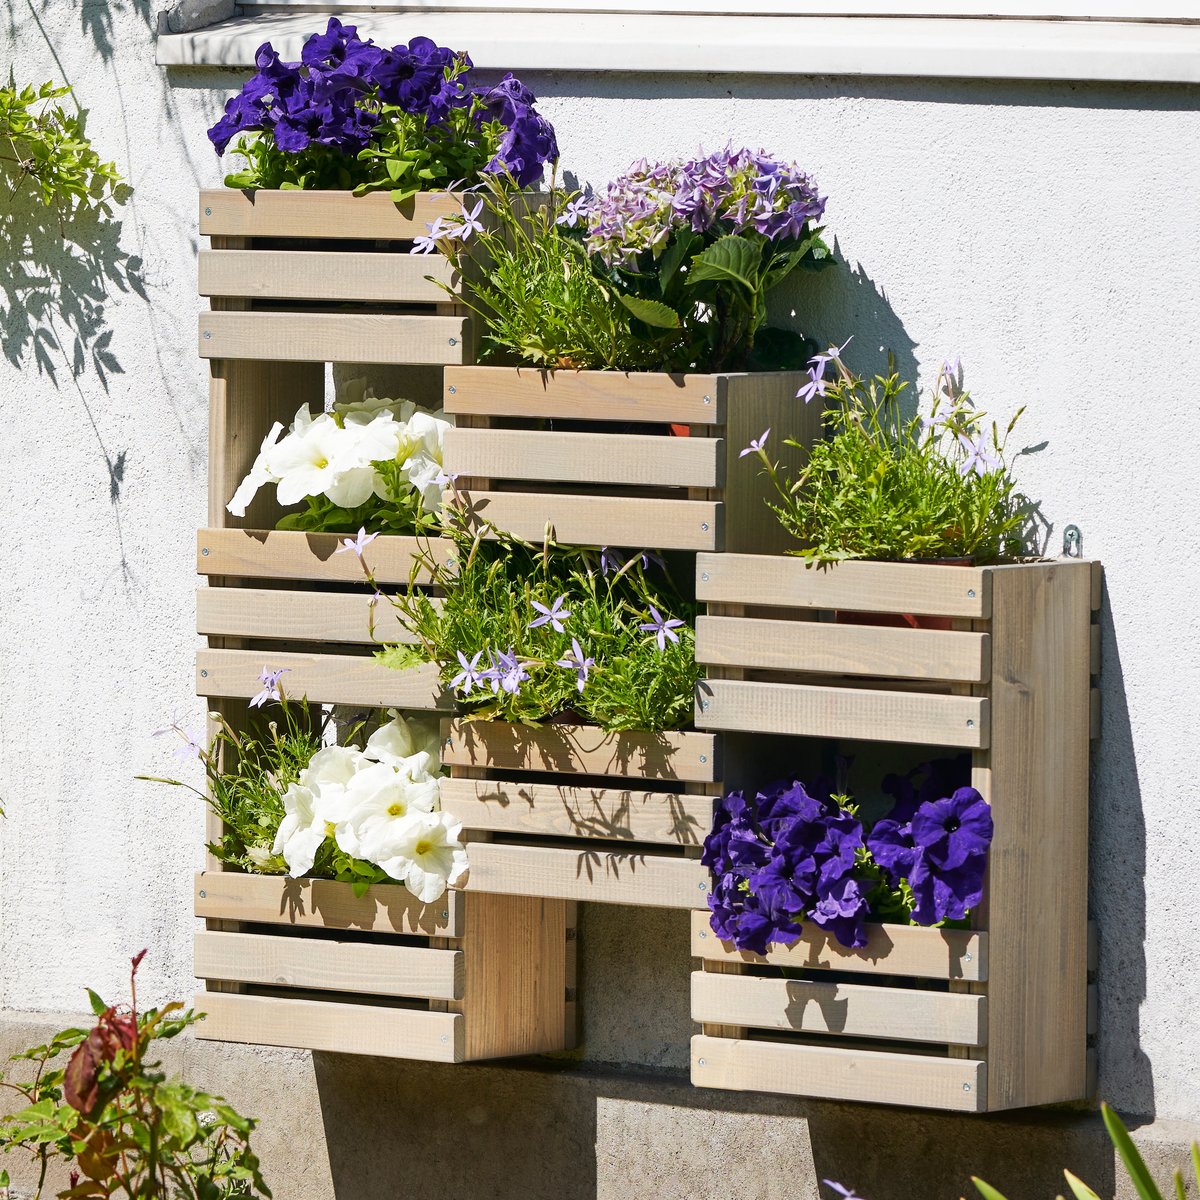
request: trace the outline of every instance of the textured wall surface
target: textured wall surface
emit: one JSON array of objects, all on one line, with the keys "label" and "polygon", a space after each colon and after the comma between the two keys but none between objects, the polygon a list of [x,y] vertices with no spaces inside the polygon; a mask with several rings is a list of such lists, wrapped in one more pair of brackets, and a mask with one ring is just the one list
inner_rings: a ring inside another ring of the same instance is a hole
[{"label": "textured wall surface", "polygon": [[[822,340],[854,337],[846,358],[859,369],[877,368],[891,348],[904,375],[929,385],[944,355],[961,354],[975,398],[1002,421],[1029,405],[1012,442],[1035,450],[1019,460],[1020,478],[1046,520],[1045,543],[1056,554],[1067,522],[1081,525],[1086,553],[1104,560],[1103,735],[1093,752],[1091,908],[1101,925],[1100,1094],[1124,1111],[1163,1122],[1200,1121],[1200,947],[1191,936],[1189,865],[1200,850],[1200,820],[1190,728],[1196,715],[1200,501],[1194,470],[1200,427],[1194,380],[1200,342],[1200,90],[1180,87],[615,75],[528,77],[559,133],[564,166],[579,182],[600,185],[635,159],[743,142],[798,159],[829,194],[828,227],[843,265],[774,298],[775,313]],[[202,807],[191,793],[134,781],[137,772],[171,773],[170,747],[150,735],[174,711],[198,725],[204,708],[193,694],[193,532],[205,517],[206,377],[195,352],[196,189],[222,178],[203,133],[241,77],[218,71],[156,69],[146,3],[14,5],[2,36],[17,79],[72,81],[101,155],[114,158],[134,191],[113,222],[74,225],[63,243],[56,219],[20,194],[0,215],[7,251],[0,272],[0,491],[5,569],[0,575],[0,893],[0,1008],[23,1030],[23,1013],[84,1007],[84,984],[119,996],[127,954],[149,944],[143,994],[153,1002],[190,994],[190,872],[202,862]],[[686,923],[681,914],[585,909],[580,926],[587,1065],[561,1076],[500,1069],[463,1071],[204,1048],[196,1070],[226,1072],[220,1086],[247,1110],[279,1103],[261,1074],[313,1104],[314,1075],[325,1124],[364,1085],[379,1089],[380,1113],[409,1078],[472,1121],[474,1078],[562,1138],[583,1138],[595,1195],[676,1194],[646,1175],[630,1181],[616,1169],[622,1138],[717,1146],[716,1159],[736,1157],[739,1125],[704,1113],[767,1113],[805,1141],[805,1107],[778,1100],[690,1093],[680,1077],[688,1037]],[[859,1126],[911,1155],[917,1128],[933,1141],[999,1125],[833,1105],[821,1107],[817,1172],[842,1170],[828,1149],[839,1144],[853,1167]],[[295,1196],[352,1195],[353,1147],[309,1121],[304,1150],[280,1154],[322,1182],[276,1193]],[[612,1067],[661,1073],[653,1120],[600,1096]],[[746,1162],[781,1135],[769,1122],[747,1135]],[[801,1152],[761,1187],[811,1175]],[[551,1111],[569,1094],[587,1111],[577,1124]],[[869,1178],[900,1180],[884,1149]],[[392,1113],[364,1140],[386,1136]]]}]

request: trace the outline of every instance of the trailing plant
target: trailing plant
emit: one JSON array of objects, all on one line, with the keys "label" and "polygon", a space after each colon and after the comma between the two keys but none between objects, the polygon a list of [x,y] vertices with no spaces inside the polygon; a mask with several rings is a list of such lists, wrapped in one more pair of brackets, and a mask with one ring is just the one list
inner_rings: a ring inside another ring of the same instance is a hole
[{"label": "trailing plant", "polygon": [[848,947],[866,946],[865,920],[927,926],[964,925],[982,897],[984,869],[993,831],[989,806],[970,784],[970,755],[923,763],[907,776],[888,775],[883,786],[896,800],[888,818],[865,827],[856,807],[828,776],[820,776],[809,786],[785,779],[755,794],[734,791],[717,802],[713,827],[706,839],[701,861],[711,869],[716,880],[708,898],[713,932],[740,948],[764,955],[771,943],[791,944],[800,939],[804,921],[810,920]]},{"label": "trailing plant", "polygon": [[326,32],[305,42],[300,63],[283,63],[269,42],[256,51],[257,72],[227,104],[223,117],[208,132],[219,155],[239,136],[234,152],[248,160],[247,169],[226,176],[226,186],[241,188],[304,189],[352,189],[356,195],[385,189],[400,204],[420,191],[476,182],[488,173],[509,171],[523,187],[541,179],[544,163],[558,159],[554,128],[535,111],[535,95],[509,73],[497,86],[472,88],[472,65],[468,54],[449,50],[422,36],[386,50],[358,37],[356,29],[331,16]]},{"label": "trailing plant", "polygon": [[[985,561],[1022,554],[1026,506],[1004,460],[1006,441],[1025,408],[1017,410],[1002,440],[993,421],[990,447],[983,429],[984,412],[977,412],[962,385],[961,370],[946,363],[939,373],[929,413],[905,422],[899,412],[899,398],[908,385],[900,381],[890,354],[888,374],[867,382],[850,371],[841,359],[842,346],[812,358],[809,383],[797,394],[807,403],[820,396],[827,402],[824,419],[829,436],[813,445],[806,464],[794,481],[783,477],[765,449],[770,429],[742,453],[758,453],[780,499],[771,505],[784,527],[804,545],[790,552],[813,563],[862,558],[894,560],[967,557]],[[837,378],[829,382],[823,375],[831,362]],[[785,444],[807,450],[789,438]]]},{"label": "trailing plant", "polygon": [[[532,724],[552,719],[594,723],[604,729],[661,731],[681,727],[692,718],[694,685],[701,674],[694,660],[694,604],[683,601],[659,556],[651,552],[559,546],[547,538],[541,547],[503,533],[476,517],[477,532],[467,531],[463,511],[456,506],[448,533],[455,547],[451,563],[438,562],[428,546],[415,557],[408,591],[389,598],[418,644],[392,646],[376,654],[385,664],[401,670],[426,662],[438,662],[444,684],[456,693],[467,720],[502,720]],[[425,576],[445,592],[436,600],[414,584]]]},{"label": "trailing plant", "polygon": [[[0,1146],[6,1154],[20,1148],[30,1152],[39,1169],[36,1197],[42,1196],[49,1167],[58,1162],[70,1167],[70,1187],[56,1194],[63,1200],[123,1196],[135,1200],[210,1200],[270,1195],[249,1139],[258,1122],[240,1115],[220,1097],[195,1089],[179,1078],[167,1079],[158,1062],[149,1061],[156,1041],[174,1038],[200,1018],[178,1002],[138,1012],[135,977],[146,950],[132,958],[130,1006],[111,1006],[87,989],[98,1023],[90,1030],[71,1028],[57,1033],[46,1043],[11,1057],[36,1065],[33,1081],[18,1083],[0,1078],[0,1086],[21,1095],[26,1106],[20,1111],[0,1117]],[[65,1050],[73,1050],[65,1069],[52,1064]],[[0,1171],[0,1187],[9,1187],[8,1171]]]},{"label": "trailing plant", "polygon": [[[259,709],[271,703],[279,718],[238,733],[216,712],[209,714],[219,728],[207,746],[176,722],[160,732],[176,731],[186,744],[175,752],[180,759],[198,759],[205,768],[208,802],[225,827],[220,840],[207,847],[214,857],[236,869],[265,874],[308,875],[351,883],[361,897],[372,883],[402,882],[425,904],[437,899],[466,872],[466,854],[458,839],[462,825],[440,809],[439,731],[436,724],[407,719],[396,711],[367,738],[365,747],[324,743],[329,714],[314,722],[307,700],[289,701],[280,682],[287,669],[262,671],[263,688],[249,703]],[[138,776],[147,779],[206,794],[175,779]],[[362,726],[355,726],[345,737],[356,738]]]},{"label": "trailing plant", "polygon": [[94,208],[111,217],[108,200],[117,198],[115,193],[122,180],[113,162],[103,163],[87,138],[83,113],[70,113],[57,101],[72,94],[71,86],[56,86],[50,80],[37,89],[31,86],[18,90],[14,83],[0,88],[0,137],[6,138],[11,154],[0,155],[1,160],[15,164],[17,176],[9,200],[25,180],[30,181],[46,206],[56,205],[61,223],[79,211]]}]

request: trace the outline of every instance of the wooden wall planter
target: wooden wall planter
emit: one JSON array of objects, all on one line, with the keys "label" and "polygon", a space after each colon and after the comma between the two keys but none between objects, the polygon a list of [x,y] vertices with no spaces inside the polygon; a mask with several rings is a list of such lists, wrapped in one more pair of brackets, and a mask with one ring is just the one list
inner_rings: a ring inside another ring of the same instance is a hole
[{"label": "wooden wall planter", "polygon": [[719,735],[690,732],[608,734],[589,726],[549,725],[536,729],[499,722],[443,722],[443,762],[451,765],[452,779],[443,781],[442,806],[463,822],[471,866],[468,891],[666,907],[705,908],[711,876],[697,860],[712,819],[712,796],[720,794],[721,746]]},{"label": "wooden wall planter", "polygon": [[[791,541],[764,502],[769,490],[756,457],[738,458],[739,452],[770,426],[772,452],[793,469],[803,454],[782,444],[786,436],[808,446],[820,433],[820,412],[795,400],[802,373],[682,375],[455,366],[445,370],[443,407],[457,416],[457,427],[447,434],[444,453],[446,471],[461,475],[458,486],[469,493],[471,507],[498,527],[540,542],[548,522],[562,543],[702,551],[781,553]],[[670,426],[690,436],[670,436]]]},{"label": "wooden wall planter", "polygon": [[[1090,616],[1099,606],[1100,564],[1070,560],[980,568],[856,562],[811,570],[795,559],[699,555],[696,592],[709,609],[697,622],[697,658],[711,667],[697,688],[696,723],[703,728],[903,743],[972,751],[972,783],[991,804],[995,827],[984,896],[970,934],[878,925],[866,951],[846,952],[817,935],[759,960],[717,942],[702,914],[695,919],[693,945],[709,970],[694,977],[693,1014],[706,1028],[693,1042],[693,1081],[702,1085],[986,1112],[1083,1098],[1087,1091],[1087,837],[1089,736],[1098,646]],[[782,978],[777,970],[741,974],[751,962],[920,980],[905,990],[816,977]],[[833,615],[841,611],[947,616],[947,631],[835,623]]]}]

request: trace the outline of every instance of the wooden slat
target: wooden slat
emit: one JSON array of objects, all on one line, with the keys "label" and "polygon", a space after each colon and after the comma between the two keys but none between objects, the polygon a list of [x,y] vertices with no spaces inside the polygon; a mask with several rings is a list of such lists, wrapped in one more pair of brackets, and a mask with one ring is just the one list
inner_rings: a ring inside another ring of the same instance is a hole
[{"label": "wooden slat", "polygon": [[722,425],[726,421],[727,375],[671,375],[653,372],[627,373],[604,371],[542,371],[532,368],[487,367],[449,368],[444,375],[443,392],[445,411],[483,415],[541,418],[573,418],[604,421]]},{"label": "wooden slat", "polygon": [[638,547],[649,545],[655,548],[694,551],[720,549],[723,543],[724,506],[720,502],[574,495],[563,494],[477,491],[466,493],[471,511],[503,531],[540,544],[549,523],[555,540],[563,544]]},{"label": "wooden slat", "polygon": [[194,940],[194,971],[197,978],[369,994],[449,999],[460,999],[464,993],[462,951],[333,941],[321,939],[224,932],[197,931]]},{"label": "wooden slat", "polygon": [[569,849],[518,846],[487,842],[471,842],[468,848],[470,867],[469,890],[590,901],[665,907],[691,908],[705,904],[710,884],[709,870],[694,859],[603,852],[589,848]]},{"label": "wooden slat", "polygon": [[825,567],[809,567],[799,558],[732,554],[702,555],[697,559],[697,600],[772,606],[988,618],[991,611],[990,568],[870,562],[852,560]]},{"label": "wooden slat", "polygon": [[453,1013],[215,992],[200,992],[195,998],[196,1011],[207,1015],[193,1027],[196,1038],[448,1063],[464,1061],[464,1017]]},{"label": "wooden slat", "polygon": [[200,191],[200,232],[202,236],[222,235],[270,237],[411,240],[426,233],[426,222],[434,222],[438,216],[457,215],[461,209],[457,197],[438,192],[420,193],[398,207],[385,191],[357,197],[346,191],[312,191],[242,190],[222,188]]},{"label": "wooden slat", "polygon": [[625,840],[678,845],[700,845],[711,827],[713,799],[706,796],[609,788],[588,789],[542,784],[466,779],[442,779],[441,806],[461,821],[465,828],[501,832]]},{"label": "wooden slat", "polygon": [[201,250],[199,254],[199,293],[203,296],[361,301],[409,303],[445,303],[451,300],[441,283],[456,292],[462,292],[459,276],[444,256],[412,256],[400,253],[349,253],[309,251],[235,250]]},{"label": "wooden slat", "polygon": [[436,663],[402,671],[394,670],[370,657],[342,655],[316,655],[216,649],[201,650],[197,653],[196,677],[197,695],[251,698],[263,689],[258,677],[264,669],[289,671],[279,680],[283,694],[295,700],[305,697],[311,702],[422,709],[450,708],[453,700],[443,692]]},{"label": "wooden slat", "polygon": [[196,590],[197,633],[212,635],[368,644],[373,642],[411,643],[417,640],[401,621],[399,612],[384,598],[371,605],[371,597],[353,593],[293,592],[280,590],[227,587],[209,587]]},{"label": "wooden slat", "polygon": [[516,430],[455,428],[446,432],[443,457],[446,472],[488,478],[657,487],[720,487],[724,486],[725,446],[723,439],[594,433],[568,433]]},{"label": "wooden slat", "polygon": [[930,695],[921,693],[710,679],[698,683],[694,722],[701,728],[808,736],[979,748],[988,746],[988,699],[980,697]]},{"label": "wooden slat", "polygon": [[655,733],[628,731],[610,733],[588,725],[546,725],[536,728],[502,722],[443,722],[443,765],[525,771],[562,772],[635,778],[644,780],[665,779],[693,782],[712,782],[720,779],[720,737],[716,734],[674,731]]},{"label": "wooden slat", "polygon": [[258,923],[458,938],[464,934],[464,898],[457,891],[447,891],[439,901],[425,906],[401,884],[372,885],[362,897],[355,897],[351,884],[330,880],[259,875],[222,871],[194,874],[194,910],[196,917]]},{"label": "wooden slat", "polygon": [[696,1022],[779,1030],[975,1046],[984,1046],[987,1040],[987,1000],[981,995],[899,989],[857,984],[831,983],[701,971],[692,973],[691,1016]]},{"label": "wooden slat", "polygon": [[982,1061],[760,1041],[724,1039],[694,1035],[691,1044],[691,1080],[695,1086],[953,1110],[968,1112],[986,1112],[987,1064]]},{"label": "wooden slat", "polygon": [[472,353],[470,317],[404,314],[212,311],[199,314],[198,353],[202,359],[220,358],[314,362],[397,364],[435,364],[460,363]]},{"label": "wooden slat", "polygon": [[987,633],[923,630],[701,615],[696,624],[696,661],[709,664],[837,674],[976,682],[986,682],[990,673],[990,639]]},{"label": "wooden slat", "polygon": [[[277,578],[362,583],[367,579],[355,553],[338,551],[348,535],[251,529],[206,528],[197,531],[197,574],[250,578]],[[378,537],[366,547],[363,556],[379,584],[408,584],[415,555],[426,550],[439,565],[453,559],[454,543],[448,539],[421,539],[388,535]],[[420,572],[415,582],[429,582],[428,571]]]},{"label": "wooden slat", "polygon": [[708,911],[695,911],[691,923],[691,954],[709,961],[783,966],[798,969],[829,969],[848,972],[981,982],[988,980],[988,932],[868,923],[866,927],[867,945],[859,949],[843,947],[836,939],[809,921],[804,924],[801,940],[789,946],[771,945],[765,957],[736,949],[732,943],[721,941],[712,931]]}]

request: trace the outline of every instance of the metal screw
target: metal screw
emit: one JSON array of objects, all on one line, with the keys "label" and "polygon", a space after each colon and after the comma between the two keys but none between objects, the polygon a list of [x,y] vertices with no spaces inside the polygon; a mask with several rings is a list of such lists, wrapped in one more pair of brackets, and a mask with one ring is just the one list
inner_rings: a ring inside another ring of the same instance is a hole
[{"label": "metal screw", "polygon": [[701,706],[702,710],[707,710],[709,706],[709,701],[702,701]]},{"label": "metal screw", "polygon": [[701,527],[703,531],[708,531],[709,527],[708,523],[702,523]]},{"label": "metal screw", "polygon": [[971,599],[975,597],[975,591],[972,589],[968,589],[968,595]]},{"label": "metal screw", "polygon": [[970,962],[972,959],[971,953],[964,953],[964,961]]},{"label": "metal screw", "polygon": [[967,728],[974,728],[974,723],[973,719],[967,719]]},{"label": "metal screw", "polygon": [[201,898],[206,898],[206,892],[202,889],[199,894]]},{"label": "metal screw", "polygon": [[443,910],[441,914],[443,918],[448,918],[448,910]]},{"label": "metal screw", "polygon": [[707,761],[707,756],[705,755],[701,755],[700,758],[700,762],[702,763],[706,763]]},{"label": "metal screw", "polygon": [[706,931],[701,931],[699,935],[701,939],[706,939],[707,935]]},{"label": "metal screw", "polygon": [[968,1082],[963,1084],[963,1090],[968,1093],[971,1089],[971,1086]]},{"label": "metal screw", "polygon": [[705,1066],[706,1064],[706,1060],[702,1058],[698,1060],[700,1066]]},{"label": "metal screw", "polygon": [[444,1043],[448,1043],[448,1035],[442,1035],[441,1041]]},{"label": "metal screw", "polygon": [[[456,387],[452,385],[449,388],[450,394],[456,394]],[[453,339],[452,342],[453,345]]]},{"label": "metal screw", "polygon": [[207,670],[202,670],[201,673],[202,677],[206,678],[208,674]]},{"label": "metal screw", "polygon": [[446,740],[446,745],[452,745],[453,741],[452,737],[447,737]]},{"label": "metal screw", "polygon": [[457,344],[457,339],[452,336],[449,340],[449,345],[453,346]]},{"label": "metal screw", "polygon": [[201,552],[202,556],[209,556],[209,548],[202,548]]},{"label": "metal screw", "polygon": [[205,331],[203,336],[207,340],[211,338],[211,334],[209,331]]},{"label": "metal screw", "polygon": [[703,892],[707,890],[707,886],[705,882],[701,882],[698,886],[699,890]]},{"label": "metal screw", "polygon": [[1082,536],[1080,528],[1072,523],[1064,529],[1063,550],[1063,557],[1082,558]]},{"label": "metal screw", "polygon": [[205,1015],[201,1015],[199,1018],[200,1022],[206,1020],[206,1013]]},{"label": "metal screw", "polygon": [[207,216],[211,216],[211,212],[212,212],[211,208],[206,208],[205,211],[205,215]]},{"label": "metal screw", "polygon": [[711,397],[707,395],[703,397],[703,402],[706,406],[711,403]]},{"label": "metal screw", "polygon": [[702,580],[704,581],[708,581],[709,577],[708,573],[702,573]]}]

